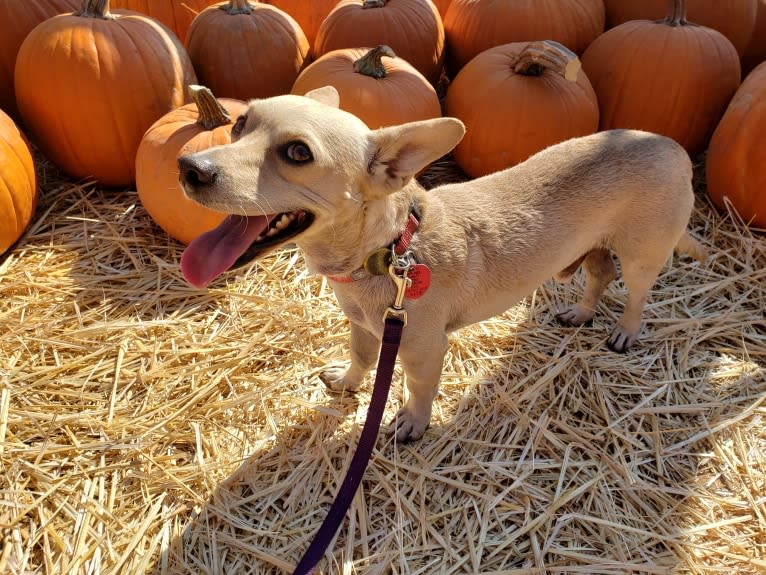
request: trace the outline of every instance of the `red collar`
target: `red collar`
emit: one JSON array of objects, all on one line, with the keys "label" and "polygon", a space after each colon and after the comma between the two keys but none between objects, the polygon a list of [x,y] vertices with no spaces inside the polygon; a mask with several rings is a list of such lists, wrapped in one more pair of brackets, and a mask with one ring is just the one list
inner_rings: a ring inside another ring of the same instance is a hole
[{"label": "red collar", "polygon": [[[400,256],[406,253],[409,248],[412,239],[420,224],[421,217],[417,202],[417,200],[414,200],[409,213],[407,221],[398,238],[393,244],[392,248],[395,254]],[[370,277],[374,275],[381,275],[386,272],[369,268],[376,267],[370,265],[371,260],[377,259],[379,254],[390,248],[386,247],[372,251],[366,258],[363,266],[356,269],[346,276],[340,276],[330,275],[326,276],[329,280],[341,283],[349,283]]]}]

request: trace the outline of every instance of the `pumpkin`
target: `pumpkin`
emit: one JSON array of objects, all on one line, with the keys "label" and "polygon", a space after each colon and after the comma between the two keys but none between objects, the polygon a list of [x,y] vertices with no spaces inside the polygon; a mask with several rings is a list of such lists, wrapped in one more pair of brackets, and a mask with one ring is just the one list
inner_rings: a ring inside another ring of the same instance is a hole
[{"label": "pumpkin", "polygon": [[704,150],[714,129],[740,82],[740,65],[736,50],[727,38],[713,29],[688,23],[686,19],[686,0],[670,0],[668,15],[660,21],[640,20],[628,21],[605,32],[591,44],[582,56],[583,67],[597,94],[600,108],[600,129],[631,128],[654,132],[674,138],[693,157]]},{"label": "pumpkin", "polygon": [[766,60],[766,0],[758,0],[758,5],[754,27],[752,36],[742,55],[742,64],[743,74],[746,74],[762,62]]},{"label": "pumpkin", "polygon": [[409,63],[397,57],[388,46],[383,45],[369,50],[365,48],[351,48],[336,50],[325,54],[307,67],[299,76],[292,89],[293,94],[303,95],[314,89],[329,85],[335,86],[340,96],[340,108],[357,116],[371,129],[441,116],[441,107],[436,91],[426,78]]},{"label": "pumpkin", "polygon": [[136,187],[140,202],[155,222],[170,236],[186,244],[202,233],[216,227],[224,218],[225,214],[213,211],[187,198],[179,183],[177,157],[231,141],[232,120],[246,111],[247,105],[245,101],[223,98],[217,99],[209,89],[202,86],[194,85],[189,88],[193,102],[168,112],[151,126],[142,138],[136,157]]},{"label": "pumpkin", "polygon": [[557,41],[579,55],[604,29],[604,9],[603,0],[509,0],[451,0],[444,21],[448,49],[448,70],[454,74],[476,55],[489,48],[507,43],[548,39]]},{"label": "pumpkin", "polygon": [[17,103],[24,122],[41,151],[62,171],[75,178],[92,178],[105,186],[125,186],[134,183],[135,154],[145,130],[162,115],[185,102],[185,86],[196,81],[192,65],[180,41],[163,25],[150,17],[129,11],[110,11],[108,0],[84,0],[82,11],[56,16],[47,20],[30,32],[20,48],[15,73]]},{"label": "pumpkin", "polygon": [[322,22],[325,18],[335,6],[338,0],[312,0],[308,2],[305,0],[267,0],[267,3],[272,5],[284,11],[294,18],[300,26],[306,37],[310,47],[313,46],[319,28]]},{"label": "pumpkin", "polygon": [[336,49],[387,45],[399,56],[411,64],[433,84],[439,80],[443,68],[445,37],[442,21],[437,9],[431,0],[341,0],[324,20],[319,28],[314,47],[314,54],[318,57]]},{"label": "pumpkin", "polygon": [[188,33],[186,46],[200,83],[211,89],[217,96],[238,99],[263,98],[288,93],[299,73],[307,56],[309,48],[306,38],[297,22],[285,12],[271,5],[243,0],[232,0],[206,8],[194,19]]},{"label": "pumpkin", "polygon": [[[756,14],[757,0],[688,0],[688,21],[715,29],[722,33],[730,40],[737,50],[738,54],[742,55],[752,35]],[[604,0],[606,11],[606,27],[610,28],[630,20],[641,19],[661,19],[667,12],[668,0]]]},{"label": "pumpkin", "polygon": [[766,131],[766,63],[762,63],[747,76],[730,102],[711,139],[706,158],[707,191],[714,204],[724,212],[729,204],[744,221],[766,230],[766,147],[763,142]]},{"label": "pumpkin", "polygon": [[195,16],[205,8],[221,0],[111,0],[111,8],[122,8],[137,11],[155,18],[172,30],[181,41],[185,41],[188,29]]},{"label": "pumpkin", "polygon": [[33,156],[26,139],[11,117],[0,110],[0,255],[16,243],[28,226],[34,213],[38,196]]},{"label": "pumpkin", "polygon": [[81,0],[0,0],[0,21],[3,31],[0,37],[0,108],[18,121],[19,116],[15,98],[14,83],[14,71],[18,51],[23,41],[29,32],[40,23],[53,16],[78,9]]},{"label": "pumpkin", "polygon": [[552,41],[504,44],[483,51],[462,68],[448,88],[445,100],[445,114],[459,118],[466,126],[466,135],[453,151],[454,160],[469,176],[478,177],[518,164],[537,152],[551,145],[573,137],[594,133],[598,126],[598,105],[595,94],[586,75],[580,69],[580,63],[576,55],[562,45]]}]

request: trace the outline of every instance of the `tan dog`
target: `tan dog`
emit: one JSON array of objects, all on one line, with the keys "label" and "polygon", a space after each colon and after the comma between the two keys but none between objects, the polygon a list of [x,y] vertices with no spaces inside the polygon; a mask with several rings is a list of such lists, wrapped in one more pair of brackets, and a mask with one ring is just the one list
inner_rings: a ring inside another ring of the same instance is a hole
[{"label": "tan dog", "polygon": [[624,351],[637,339],[647,292],[675,249],[703,259],[705,250],[685,232],[693,204],[690,161],[684,149],[669,138],[637,131],[608,131],[554,145],[517,166],[476,180],[423,190],[413,177],[430,163],[449,152],[462,138],[465,126],[456,119],[442,118],[371,131],[359,119],[338,109],[338,95],[333,88],[321,88],[304,97],[290,95],[254,101],[233,128],[233,143],[179,158],[181,180],[187,196],[212,209],[233,214],[219,227],[189,244],[181,263],[186,279],[200,288],[231,266],[291,241],[301,247],[310,270],[330,277],[340,305],[351,322],[351,361],[349,366],[327,368],[322,378],[332,390],[356,390],[376,361],[383,329],[383,314],[395,299],[396,285],[388,275],[369,275],[362,270],[368,255],[397,241],[415,204],[420,221],[409,246],[415,260],[431,269],[430,287],[421,298],[404,300],[409,321],[404,330],[400,352],[409,396],[395,419],[396,438],[401,441],[420,438],[428,425],[448,343],[448,332],[500,313],[520,301],[549,278],[568,279],[582,263],[587,287],[581,301],[558,314],[563,323],[576,326],[591,320],[602,291],[617,275],[611,252],[619,258],[628,296],[623,314],[607,341],[613,350]]}]

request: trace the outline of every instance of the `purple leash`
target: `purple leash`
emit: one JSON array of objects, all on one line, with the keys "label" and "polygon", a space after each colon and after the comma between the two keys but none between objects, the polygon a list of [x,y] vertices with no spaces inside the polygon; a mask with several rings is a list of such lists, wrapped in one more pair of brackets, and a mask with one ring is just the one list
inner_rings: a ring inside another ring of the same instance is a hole
[{"label": "purple leash", "polygon": [[391,315],[386,317],[384,331],[373,390],[367,416],[360,437],[358,445],[337,495],[317,533],[295,569],[292,575],[309,575],[322,558],[325,552],[332,542],[357,491],[375,445],[387,400],[405,320]]}]

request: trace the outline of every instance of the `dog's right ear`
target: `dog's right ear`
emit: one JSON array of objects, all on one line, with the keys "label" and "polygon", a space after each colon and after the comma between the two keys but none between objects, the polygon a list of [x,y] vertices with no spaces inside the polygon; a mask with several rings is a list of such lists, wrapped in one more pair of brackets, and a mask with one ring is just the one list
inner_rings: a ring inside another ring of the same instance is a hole
[{"label": "dog's right ear", "polygon": [[444,117],[413,122],[401,125],[381,128],[370,133],[367,170],[371,177],[374,188],[383,189],[384,193],[390,193],[402,188],[407,182],[434,161],[445,155],[457,145],[465,133],[465,127],[462,122],[454,118]]},{"label": "dog's right ear", "polygon": [[337,108],[339,107],[339,102],[340,98],[337,90],[333,85],[328,85],[323,87],[312,90],[306,93],[305,96],[326,105]]}]

